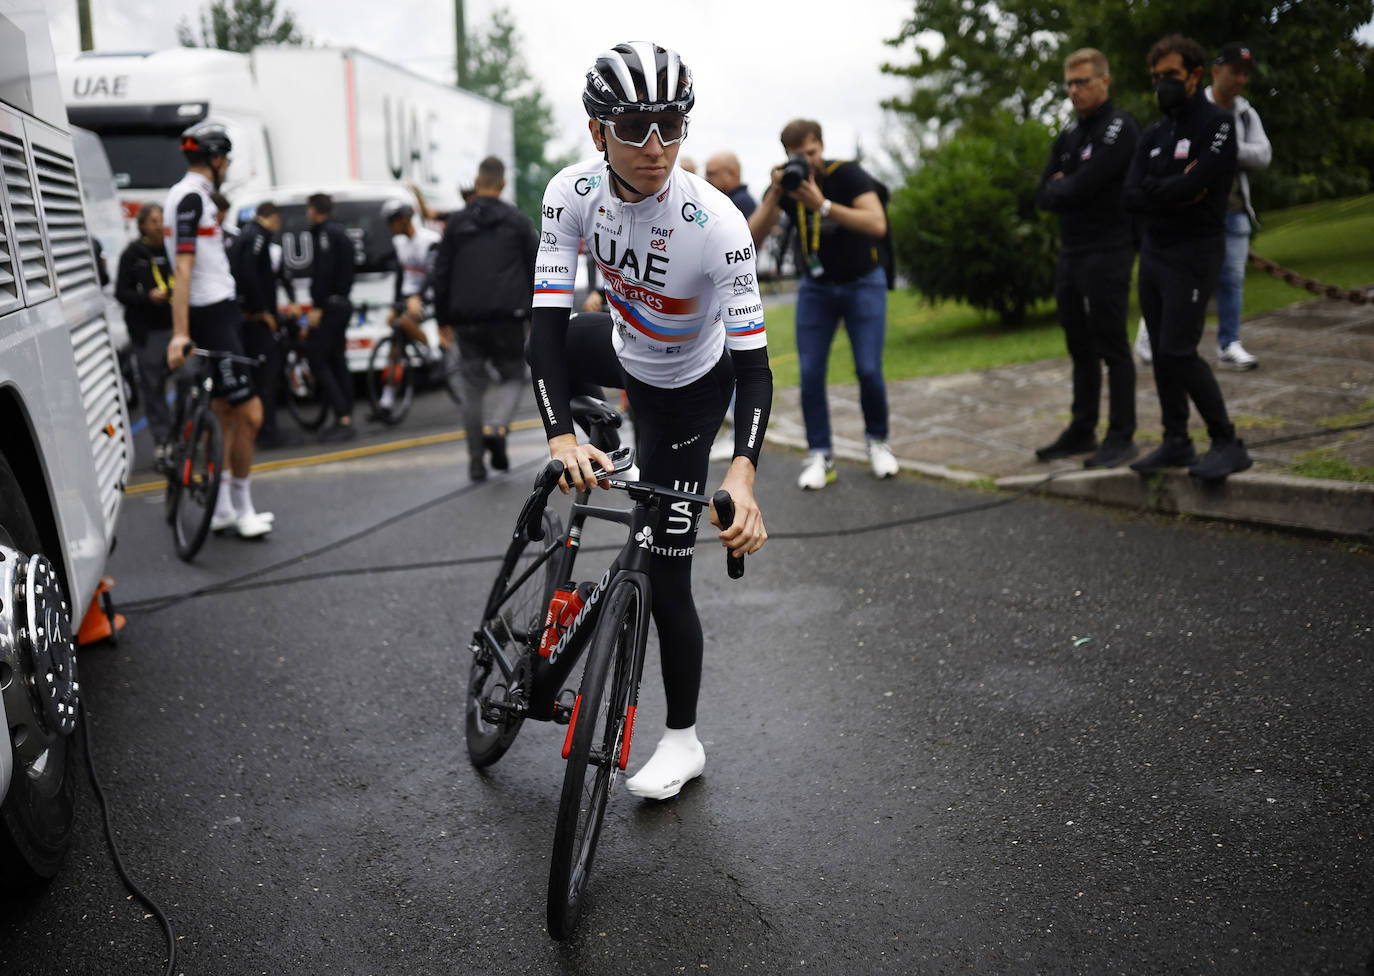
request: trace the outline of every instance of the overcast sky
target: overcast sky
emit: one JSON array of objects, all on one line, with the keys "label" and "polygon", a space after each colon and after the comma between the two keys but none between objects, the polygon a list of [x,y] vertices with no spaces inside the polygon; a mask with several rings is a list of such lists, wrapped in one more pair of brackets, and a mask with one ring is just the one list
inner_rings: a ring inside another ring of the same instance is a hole
[{"label": "overcast sky", "polygon": [[[907,61],[909,56],[882,43],[897,34],[912,9],[911,0],[853,0],[840,4],[801,0],[776,5],[727,0],[690,0],[674,3],[579,5],[560,0],[520,0],[510,3],[526,61],[552,107],[561,133],[554,148],[592,154],[580,97],[585,72],[600,50],[623,40],[651,40],[677,49],[693,70],[698,97],[684,154],[695,159],[702,174],[706,157],[724,148],[736,151],[755,196],[766,186],[769,167],[782,159],[777,133],[790,118],[809,115],[822,123],[828,157],[850,159],[861,145],[869,154],[878,151],[884,125],[881,99],[905,91],[903,82],[879,72],[883,60]],[[358,47],[422,73],[453,80],[453,6],[438,1],[278,0],[278,9],[292,10],[303,33],[322,45]],[[201,0],[91,0],[96,51],[149,50],[176,45],[176,23],[184,17],[195,18]],[[58,57],[79,51],[75,0],[47,0]],[[500,0],[466,0],[465,11],[470,36],[487,25]]]}]

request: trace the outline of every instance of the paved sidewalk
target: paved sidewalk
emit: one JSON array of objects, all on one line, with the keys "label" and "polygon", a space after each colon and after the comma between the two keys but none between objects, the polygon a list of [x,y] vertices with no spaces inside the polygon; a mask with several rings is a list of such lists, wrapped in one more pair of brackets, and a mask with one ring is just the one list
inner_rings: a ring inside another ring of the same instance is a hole
[{"label": "paved sidewalk", "polygon": [[[1260,359],[1258,369],[1244,373],[1215,369],[1230,412],[1256,463],[1252,469],[1219,485],[1200,485],[1181,472],[1146,480],[1125,469],[1068,474],[1044,487],[1048,492],[1116,504],[1374,538],[1374,485],[1293,477],[1287,469],[1301,455],[1320,450],[1356,466],[1374,466],[1374,427],[1334,433],[1330,429],[1374,421],[1374,306],[1317,300],[1244,321],[1241,332],[1246,347]],[[1066,358],[981,371],[888,383],[892,447],[906,469],[958,480],[994,480],[1003,488],[1019,488],[1076,466],[1074,459],[1046,464],[1036,461],[1033,449],[1052,442],[1069,421],[1070,363]],[[861,460],[866,457],[856,385],[831,386],[830,403],[836,455]],[[805,448],[797,388],[777,392],[768,437],[793,447]],[[1144,453],[1160,442],[1159,408],[1149,367],[1137,368],[1138,443]],[[1192,434],[1201,452],[1209,442],[1195,411]],[[1215,331],[1203,338],[1203,353],[1214,367]]]}]

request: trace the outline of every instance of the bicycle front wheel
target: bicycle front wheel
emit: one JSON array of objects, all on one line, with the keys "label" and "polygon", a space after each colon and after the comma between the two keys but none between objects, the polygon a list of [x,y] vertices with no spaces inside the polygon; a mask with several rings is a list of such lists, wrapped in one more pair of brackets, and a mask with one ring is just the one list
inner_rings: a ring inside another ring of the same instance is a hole
[{"label": "bicycle front wheel", "polygon": [[643,636],[639,631],[641,591],[630,583],[615,586],[595,632],[575,707],[552,855],[548,892],[547,919],[550,935],[559,941],[569,937],[580,915],[611,789],[621,769],[622,749],[627,736],[628,712],[636,681],[637,643],[642,651]]},{"label": "bicycle front wheel", "polygon": [[189,440],[183,442],[177,462],[180,487],[175,500],[172,520],[177,554],[184,561],[192,560],[205,541],[216,505],[222,473],[223,445],[222,430],[218,418],[207,409],[192,423]]},{"label": "bicycle front wheel", "polygon": [[[535,563],[552,547],[557,547],[562,537],[561,521],[546,508],[543,514],[544,539],[533,544],[521,537],[512,541],[487,601],[483,626],[475,637],[469,674],[465,723],[465,739],[471,763],[480,768],[496,763],[511,746],[523,723],[523,717],[500,706],[515,703],[513,688],[529,678],[527,668],[536,651],[547,609],[555,588],[555,559],[547,558],[541,566]],[[497,648],[506,660],[517,665],[517,674],[507,676],[496,661]]]},{"label": "bicycle front wheel", "polygon": [[[423,375],[425,360],[424,352],[408,339],[402,341],[398,347],[395,334],[383,338],[376,343],[370,356],[366,379],[369,398],[375,416],[388,425],[394,425],[402,421],[412,406],[417,378]],[[392,352],[399,348],[399,353]]]}]

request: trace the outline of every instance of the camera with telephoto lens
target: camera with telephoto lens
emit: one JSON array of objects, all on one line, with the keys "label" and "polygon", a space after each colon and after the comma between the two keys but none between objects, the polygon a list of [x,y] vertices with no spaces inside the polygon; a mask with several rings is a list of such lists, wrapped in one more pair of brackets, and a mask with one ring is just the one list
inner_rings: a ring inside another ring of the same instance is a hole
[{"label": "camera with telephoto lens", "polygon": [[784,191],[791,192],[796,190],[811,174],[810,164],[805,156],[799,153],[794,153],[789,155],[782,169],[780,184]]}]

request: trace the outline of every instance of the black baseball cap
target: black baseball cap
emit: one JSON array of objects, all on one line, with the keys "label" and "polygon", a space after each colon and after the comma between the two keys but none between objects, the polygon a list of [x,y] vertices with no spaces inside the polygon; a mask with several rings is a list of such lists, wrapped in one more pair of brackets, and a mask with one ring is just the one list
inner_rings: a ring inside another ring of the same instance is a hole
[{"label": "black baseball cap", "polygon": [[1238,64],[1253,65],[1254,61],[1250,48],[1242,42],[1230,42],[1221,47],[1215,59],[1214,63],[1219,65],[1224,64]]}]

